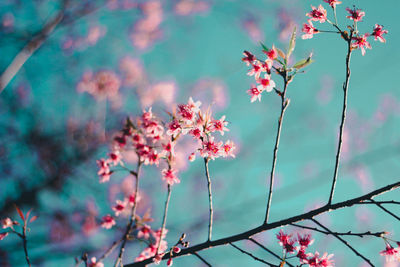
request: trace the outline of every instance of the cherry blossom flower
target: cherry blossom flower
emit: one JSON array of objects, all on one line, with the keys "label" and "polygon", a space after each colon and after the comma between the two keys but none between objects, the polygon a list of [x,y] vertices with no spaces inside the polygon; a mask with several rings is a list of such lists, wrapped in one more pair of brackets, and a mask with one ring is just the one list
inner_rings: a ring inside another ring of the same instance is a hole
[{"label": "cherry blossom flower", "polygon": [[12,228],[14,224],[14,223],[10,218],[6,218],[1,221],[2,227],[3,229],[10,228],[8,227]]},{"label": "cherry blossom flower", "polygon": [[114,219],[111,215],[108,214],[108,215],[103,216],[101,223],[101,227],[106,228],[104,229],[109,229],[116,224],[115,220]]},{"label": "cherry blossom flower", "polygon": [[88,263],[88,265],[87,263],[88,267],[104,267],[104,264],[100,262],[97,262],[97,261],[96,257],[92,257]]},{"label": "cherry blossom flower", "polygon": [[119,164],[123,165],[122,161],[122,157],[121,153],[117,150],[114,151],[108,154],[109,156],[110,161],[109,159],[109,161],[115,166]]},{"label": "cherry blossom flower", "polygon": [[179,134],[182,129],[182,128],[178,120],[175,119],[167,125],[168,129],[167,131],[167,135],[169,135],[173,137],[175,137]]},{"label": "cherry blossom flower", "polygon": [[360,9],[356,9],[355,6],[353,9],[347,8],[346,7],[346,11],[351,15],[349,16],[347,16],[347,18],[356,22],[360,22],[365,15],[365,12]]},{"label": "cherry blossom flower", "polygon": [[98,174],[100,177],[100,183],[108,182],[110,179],[110,175],[111,177],[112,172],[109,168],[109,161],[104,159],[99,159],[101,160],[97,160],[97,163],[100,169],[99,168]]},{"label": "cherry blossom flower", "polygon": [[111,208],[114,210],[115,214],[115,216],[119,216],[125,209],[126,205],[125,201],[117,200],[116,201],[116,205]]},{"label": "cherry blossom flower", "polygon": [[257,60],[256,59],[255,63],[252,64],[252,68],[248,71],[247,75],[249,76],[253,76],[254,75],[257,80],[260,76],[262,71],[263,71],[263,67],[262,63]]},{"label": "cherry blossom flower", "polygon": [[170,185],[174,185],[176,183],[180,183],[180,181],[176,175],[175,176],[176,170],[170,169],[163,169],[162,172],[163,180],[164,180]]},{"label": "cherry blossom flower", "polygon": [[207,157],[214,160],[216,158],[220,156],[221,150],[222,142],[217,143],[215,142],[214,141],[214,137],[211,136],[208,141],[204,141],[203,143],[203,147],[200,151],[201,156],[205,158]]},{"label": "cherry blossom flower", "polygon": [[381,251],[380,254],[381,255],[386,257],[386,261],[389,262],[395,261],[396,260],[400,260],[400,247],[396,248],[392,247],[391,245],[387,243],[386,246],[385,250]]},{"label": "cherry blossom flower", "polygon": [[100,100],[107,98],[114,98],[117,96],[121,83],[119,78],[114,72],[106,70],[102,70],[94,74],[90,72],[85,73],[82,78],[82,80],[78,83],[77,88],[78,92],[87,92],[92,95],[96,98]]},{"label": "cherry blossom flower", "polygon": [[225,131],[229,131],[229,129],[225,127],[228,123],[229,122],[225,121],[226,116],[224,115],[218,120],[213,120],[212,123],[212,131],[219,131],[222,136],[223,136]]},{"label": "cherry blossom flower", "polygon": [[335,0],[325,0],[323,1],[327,3],[333,8],[337,7],[335,6],[342,3],[341,1]]},{"label": "cherry blossom flower", "polygon": [[256,59],[256,57],[251,53],[247,51],[244,51],[243,54],[245,57],[242,58],[242,61],[246,62],[247,66],[248,66],[253,63]]},{"label": "cherry blossom flower", "polygon": [[367,40],[367,37],[370,35],[367,33],[362,36],[357,37],[353,37],[354,42],[353,42],[352,46],[355,48],[360,48],[361,50],[362,55],[364,56],[366,51],[365,52],[365,48],[371,49],[371,45],[370,44]]},{"label": "cherry blossom flower", "polygon": [[267,51],[263,51],[267,56],[269,59],[273,61],[274,60],[278,57],[278,54],[276,49],[274,45],[273,45],[271,49]]},{"label": "cherry blossom flower", "polygon": [[309,39],[313,38],[313,35],[319,33],[318,29],[316,29],[313,25],[311,20],[309,20],[307,25],[305,22],[303,25],[302,32],[304,32],[303,36],[302,34],[302,39]]},{"label": "cherry blossom flower", "polygon": [[302,236],[299,234],[297,234],[298,238],[297,239],[299,244],[302,248],[306,248],[310,245],[313,244],[314,240],[310,238],[312,237],[311,236],[310,234],[306,234]]},{"label": "cherry blossom flower", "polygon": [[260,90],[256,87],[252,87],[251,89],[247,90],[247,92],[251,97],[251,103],[252,103],[257,100],[261,101],[261,94],[263,90]]},{"label": "cherry blossom flower", "polygon": [[223,152],[222,156],[224,157],[228,157],[230,156],[234,158],[235,158],[235,156],[233,152],[234,151],[236,147],[234,143],[230,140],[228,140],[222,147],[222,154]]},{"label": "cherry blossom flower", "polygon": [[324,23],[327,19],[327,12],[323,7],[322,5],[318,5],[320,6],[317,8],[313,6],[311,6],[312,9],[313,10],[306,14],[306,16],[310,17],[310,20],[313,21],[319,21],[320,23]]},{"label": "cherry blossom flower", "polygon": [[167,265],[168,267],[173,265],[173,261],[172,258],[169,258],[167,262]]},{"label": "cherry blossom flower", "polygon": [[375,26],[373,30],[373,33],[370,35],[374,36],[375,41],[378,40],[381,42],[385,43],[387,41],[383,38],[383,34],[387,34],[388,32],[387,30],[383,30],[383,26],[378,24],[375,24]]},{"label": "cherry blossom flower", "polygon": [[150,226],[149,226],[145,224],[146,225],[143,225],[140,229],[137,234],[137,238],[142,239],[149,239],[151,231],[151,230]]},{"label": "cherry blossom flower", "polygon": [[257,89],[260,90],[264,90],[268,92],[271,92],[275,86],[275,82],[272,80],[271,79],[270,75],[266,74],[265,73],[264,78],[262,78],[258,79],[259,86],[258,84]]}]

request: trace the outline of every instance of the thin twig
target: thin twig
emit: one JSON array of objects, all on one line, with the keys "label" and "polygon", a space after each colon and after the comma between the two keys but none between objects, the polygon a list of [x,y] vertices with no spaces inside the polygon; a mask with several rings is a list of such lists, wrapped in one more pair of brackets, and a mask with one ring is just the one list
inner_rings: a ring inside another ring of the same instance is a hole
[{"label": "thin twig", "polygon": [[366,236],[370,236],[381,237],[387,232],[381,231],[383,232],[370,232],[370,231],[359,233],[354,233],[350,231],[346,232],[329,232],[318,229],[318,228],[301,225],[293,223],[289,225],[291,225],[297,227],[314,231],[327,235],[331,235],[334,234],[340,236],[356,236],[362,238]]},{"label": "thin twig", "polygon": [[278,265],[275,265],[265,261],[264,260],[259,258],[248,252],[240,248],[232,243],[229,243],[230,245],[238,250],[243,253],[251,257],[255,260],[263,263],[270,266],[278,267]]},{"label": "thin twig", "polygon": [[160,236],[158,241],[157,248],[155,256],[158,255],[161,243],[161,241],[163,238],[163,234],[166,224],[167,215],[168,209],[171,193],[171,186],[169,183],[168,186],[167,198],[165,202],[164,212],[162,224]]},{"label": "thin twig", "polygon": [[374,266],[370,260],[361,254],[352,246],[345,240],[338,235],[333,232],[326,227],[324,226],[316,220],[312,218],[311,220],[316,224],[320,226],[320,227],[324,229],[340,241],[344,244],[358,256],[360,257],[371,266]]},{"label": "thin twig", "polygon": [[[208,242],[201,243],[182,250],[179,254],[175,254],[171,257],[174,258],[185,256],[204,250],[238,241],[247,239],[254,235],[273,229],[312,218],[325,213],[344,208],[353,206],[353,205],[367,201],[377,196],[396,189],[400,187],[400,181],[395,183],[384,186],[364,195],[344,201],[328,205],[328,204],[322,207],[314,209],[305,213],[271,223],[263,224],[259,226],[241,233],[222,238]],[[133,263],[125,265],[124,267],[128,267],[143,266],[152,263],[154,257],[152,257],[143,261]],[[163,260],[169,259],[171,255],[164,255]]]},{"label": "thin twig", "polygon": [[283,92],[277,94],[281,97],[281,111],[280,116],[278,122],[278,126],[273,155],[272,165],[271,170],[270,176],[269,191],[267,203],[266,212],[264,223],[268,223],[270,207],[271,206],[273,190],[274,180],[274,176],[277,158],[277,154],[279,145],[281,131],[284,114],[289,102],[287,100],[285,96],[286,96],[286,92],[288,84],[287,75],[286,71],[284,74],[284,87]]},{"label": "thin twig", "polygon": [[193,255],[194,255],[198,258],[206,265],[211,267],[212,265],[206,261],[203,257],[201,257],[198,253],[194,252]]},{"label": "thin twig", "polygon": [[[252,238],[248,238],[248,240],[249,240],[256,244],[263,249],[268,252],[275,257],[281,261],[283,261],[283,259],[278,255],[260,243],[254,239]],[[293,267],[295,266],[289,263],[290,262],[285,262],[288,266]]]},{"label": "thin twig", "polygon": [[[115,262],[114,267],[116,267],[120,264],[122,267],[122,261],[126,243],[130,232],[131,232],[133,224],[136,219],[136,212],[138,195],[139,187],[139,175],[142,162],[141,161],[140,157],[138,157],[137,169],[136,170],[136,175],[134,175],[135,179],[135,193],[133,205],[131,211],[130,218],[128,223],[124,234],[122,238],[122,243],[120,248],[118,257]],[[115,245],[113,243],[113,245],[111,248]]]},{"label": "thin twig", "polygon": [[103,260],[110,255],[113,250],[122,242],[122,239],[119,240],[115,241],[114,241],[110,248],[108,248],[98,260],[99,262]]},{"label": "thin twig", "polygon": [[400,221],[400,217],[396,215],[384,207],[379,203],[374,201],[374,200],[371,199],[370,201],[375,204],[381,209],[398,220]]},{"label": "thin twig", "polygon": [[23,229],[22,234],[23,246],[26,260],[29,267],[31,267],[31,265],[28,253],[27,244],[26,227],[26,221],[24,221]]},{"label": "thin twig", "polygon": [[331,204],[334,194],[335,187],[336,185],[339,167],[340,161],[341,151],[343,139],[343,132],[345,124],[346,117],[347,103],[347,96],[349,85],[349,81],[351,72],[350,67],[350,62],[352,50],[351,40],[352,38],[353,33],[352,31],[349,38],[347,41],[347,45],[348,51],[347,49],[346,64],[346,76],[345,81],[343,85],[343,93],[344,91],[343,100],[343,105],[341,121],[339,133],[339,138],[336,157],[334,172],[331,190],[329,197],[328,204]]},{"label": "thin twig", "polygon": [[208,235],[208,239],[206,240],[210,241],[212,236],[213,217],[213,211],[212,196],[211,185],[211,181],[209,173],[208,162],[209,164],[209,158],[204,158],[205,167],[205,171],[207,180],[208,188],[209,206],[209,216]]}]

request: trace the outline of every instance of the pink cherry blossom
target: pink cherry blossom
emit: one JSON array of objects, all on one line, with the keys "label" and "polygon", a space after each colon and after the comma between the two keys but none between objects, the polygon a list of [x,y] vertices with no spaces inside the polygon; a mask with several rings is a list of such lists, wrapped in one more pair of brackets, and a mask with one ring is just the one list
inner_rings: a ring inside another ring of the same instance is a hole
[{"label": "pink cherry blossom", "polygon": [[373,30],[373,33],[370,35],[374,36],[375,41],[378,40],[381,42],[385,43],[387,41],[383,38],[383,34],[387,34],[388,32],[387,30],[383,30],[383,26],[379,25],[380,24],[375,24],[375,26]]},{"label": "pink cherry blossom", "polygon": [[228,156],[235,158],[235,156],[233,152],[234,151],[236,147],[234,143],[230,140],[228,140],[222,147],[222,156],[225,157],[230,157]]},{"label": "pink cherry blossom", "polygon": [[90,267],[104,267],[104,264],[100,262],[97,262],[97,261],[96,257],[92,257],[88,263],[87,266]]},{"label": "pink cherry blossom", "polygon": [[342,3],[341,1],[335,0],[325,0],[323,1],[327,3],[333,8],[337,7],[335,6]]},{"label": "pink cherry blossom", "polygon": [[180,183],[180,181],[176,175],[175,176],[176,171],[172,169],[163,169],[162,172],[163,180],[164,180],[170,185],[174,185],[176,183]]},{"label": "pink cherry blossom", "polygon": [[311,6],[312,9],[313,10],[306,14],[306,16],[310,17],[310,20],[313,21],[319,21],[320,23],[324,23],[327,19],[327,12],[323,7],[322,5],[318,5],[320,6],[317,8],[313,6]]},{"label": "pink cherry blossom", "polygon": [[310,21],[309,19],[308,24],[303,24],[302,32],[304,32],[303,36],[302,34],[302,39],[309,39],[313,38],[313,35],[319,33],[318,29],[316,29],[313,25],[311,19]]},{"label": "pink cherry blossom", "polygon": [[10,218],[6,218],[1,221],[2,227],[3,229],[10,228],[8,227],[12,228],[14,224],[12,220]]},{"label": "pink cherry blossom", "polygon": [[189,161],[192,162],[196,159],[196,157],[195,153],[191,153],[188,158]]},{"label": "pink cherry blossom", "polygon": [[248,71],[247,75],[249,76],[253,76],[253,74],[256,79],[258,79],[260,77],[261,73],[263,70],[263,66],[261,62],[257,60],[252,64],[252,68]]},{"label": "pink cherry blossom", "polygon": [[117,200],[116,201],[116,205],[111,208],[114,210],[115,214],[115,216],[119,216],[125,209],[126,208],[126,204],[125,201]]},{"label": "pink cherry blossom", "polygon": [[351,15],[349,16],[347,16],[347,18],[356,22],[360,22],[365,15],[365,12],[360,9],[356,9],[355,6],[353,9],[347,8],[346,7],[346,11]]},{"label": "pink cherry blossom", "polygon": [[146,225],[143,225],[140,229],[137,234],[137,238],[142,239],[149,239],[151,231],[151,230],[150,226],[149,226],[145,224]]},{"label": "pink cherry blossom", "polygon": [[381,255],[386,257],[386,261],[388,262],[397,261],[395,260],[400,260],[400,247],[396,248],[392,247],[391,245],[387,243],[386,246],[385,250],[381,251],[380,254]]},{"label": "pink cherry blossom", "polygon": [[224,115],[218,120],[213,120],[212,123],[212,131],[219,131],[221,135],[224,135],[224,132],[229,130],[226,126],[228,123],[229,122],[225,121],[226,116]]},{"label": "pink cherry blossom", "polygon": [[270,75],[266,74],[265,73],[264,78],[262,78],[258,79],[259,86],[258,84],[257,89],[260,90],[264,90],[268,92],[271,92],[275,86],[275,82],[272,80],[271,79]]},{"label": "pink cherry blossom", "polygon": [[217,143],[215,142],[214,141],[214,137],[211,136],[208,141],[204,141],[203,143],[203,147],[200,151],[201,156],[206,158],[207,157],[214,160],[216,158],[220,156],[221,150],[222,142]]},{"label": "pink cherry blossom", "polygon": [[114,219],[111,215],[108,214],[108,215],[103,216],[101,223],[101,226],[106,229],[109,229],[113,227],[116,223]]},{"label": "pink cherry blossom", "polygon": [[172,120],[167,126],[168,127],[167,134],[173,137],[175,137],[181,132],[182,128],[178,120],[176,119]]},{"label": "pink cherry blossom", "polygon": [[121,83],[119,78],[114,72],[106,70],[102,70],[94,74],[90,72],[85,73],[82,78],[82,80],[78,83],[77,88],[77,92],[87,92],[95,97],[96,99],[101,100],[105,98],[109,98],[112,99],[116,97],[118,93]]},{"label": "pink cherry blossom", "polygon": [[299,234],[297,234],[298,238],[297,239],[300,246],[305,249],[306,248],[310,245],[313,244],[314,240],[312,238],[311,240],[311,236],[310,234],[306,234],[302,236]]},{"label": "pink cherry blossom", "polygon": [[370,35],[367,33],[362,36],[357,37],[353,37],[354,42],[353,42],[352,46],[355,48],[360,48],[361,50],[362,55],[364,56],[366,51],[365,48],[371,49],[371,45],[370,44],[367,40],[367,37]]},{"label": "pink cherry blossom", "polygon": [[260,90],[256,87],[252,87],[251,89],[247,90],[247,92],[251,97],[251,103],[257,100],[261,101],[261,94],[263,90]]},{"label": "pink cherry blossom", "polygon": [[98,174],[100,179],[99,182],[101,183],[108,182],[110,179],[110,175],[111,177],[112,172],[109,168],[109,164],[108,160],[102,159],[98,160],[97,159],[97,163],[100,169],[99,168]]},{"label": "pink cherry blossom", "polygon": [[267,56],[269,59],[273,61],[274,60],[278,57],[278,54],[276,49],[274,45],[273,45],[271,49],[267,51],[263,51]]}]

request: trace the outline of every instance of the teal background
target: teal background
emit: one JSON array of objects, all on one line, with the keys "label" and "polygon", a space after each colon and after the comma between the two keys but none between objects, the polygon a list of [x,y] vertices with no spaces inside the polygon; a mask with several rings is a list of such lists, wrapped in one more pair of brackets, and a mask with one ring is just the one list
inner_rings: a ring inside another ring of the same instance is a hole
[{"label": "teal background", "polygon": [[[185,102],[189,96],[210,93],[195,91],[195,83],[201,79],[209,79],[226,86],[226,107],[216,107],[218,116],[225,114],[230,123],[228,137],[238,143],[240,148],[234,160],[217,159],[209,164],[213,182],[215,217],[213,238],[217,239],[258,226],[264,218],[267,187],[280,104],[280,99],[274,94],[264,94],[261,102],[251,103],[246,91],[254,80],[246,75],[247,67],[240,60],[244,49],[262,56],[260,45],[250,38],[242,22],[247,19],[254,19],[265,45],[285,48],[288,38],[279,38],[283,23],[279,14],[286,12],[299,29],[306,20],[305,13],[323,1],[210,1],[208,12],[179,17],[173,10],[175,1],[163,2],[162,37],[149,48],[142,50],[133,46],[128,37],[134,23],[143,16],[139,9],[111,10],[100,1],[92,3],[99,9],[68,25],[61,25],[27,62],[0,96],[0,177],[0,218],[16,215],[12,207],[1,204],[24,197],[21,192],[37,186],[35,203],[24,203],[21,207],[26,211],[33,207],[39,219],[31,225],[29,248],[35,266],[71,266],[84,250],[97,257],[120,235],[117,229],[109,231],[101,229],[87,236],[81,234],[82,219],[87,213],[88,202],[95,204],[98,217],[110,212],[109,184],[98,184],[95,160],[105,155],[108,145],[101,140],[72,138],[67,132],[67,122],[71,117],[82,127],[91,120],[100,123],[100,131],[104,131],[108,140],[118,128],[126,115],[136,116],[142,109],[134,87],[121,87],[122,105],[116,110],[109,103],[99,102],[87,93],[78,93],[75,88],[84,71],[104,69],[118,71],[118,63],[125,55],[140,59],[150,82],[172,81],[177,85],[176,103]],[[288,97],[292,100],[285,116],[278,156],[276,190],[274,194],[270,220],[274,221],[301,213],[325,202],[328,198],[333,170],[342,100],[342,83],[344,79],[346,44],[337,35],[319,34],[309,41],[298,38],[294,58],[301,59],[313,52],[315,61],[289,85]],[[354,197],[398,180],[400,168],[399,152],[400,78],[399,54],[400,30],[397,18],[400,5],[397,0],[377,1],[345,1],[337,7],[340,25],[347,23],[344,8],[353,4],[366,11],[366,15],[359,27],[360,32],[371,31],[374,24],[379,23],[389,30],[386,45],[369,39],[373,49],[367,51],[364,58],[358,50],[352,54],[348,110],[346,151],[339,172],[339,179],[334,200],[339,201]],[[167,225],[169,245],[174,243],[183,231],[192,245],[206,240],[208,213],[207,193],[202,161],[198,159],[180,174],[182,182],[173,188]],[[59,8],[55,1],[7,1],[0,2],[0,16],[11,12],[15,18],[15,30],[0,35],[0,70],[4,70],[32,33],[36,32]],[[333,212],[316,218],[335,231],[389,231],[393,239],[400,240],[397,221],[374,206],[359,206]],[[153,167],[144,170],[143,189],[147,194],[154,219],[153,228],[159,228],[166,190]],[[335,253],[336,266],[364,266],[360,259],[334,238],[314,234],[315,242],[310,251]],[[199,253],[214,266],[261,266],[228,245]],[[101,25],[107,29],[105,35],[93,46],[66,52],[60,47],[66,36],[85,36],[90,25]],[[378,253],[385,248],[382,240],[356,237],[347,239],[378,266],[384,266],[384,259]],[[9,236],[0,243],[0,258],[14,266],[24,266],[23,251],[18,238]],[[49,236],[50,225],[61,216],[64,223],[61,227],[70,229],[61,242],[51,242]],[[63,177],[64,181],[61,186],[48,187],[49,168],[58,173],[58,163],[70,170]],[[281,250],[274,236],[279,229],[257,235],[257,239],[280,255]],[[261,258],[277,263],[272,257],[248,242],[238,242],[239,247],[247,248]],[[174,260],[175,266],[202,266],[197,258],[190,256]],[[124,262],[132,262],[143,245],[130,245]],[[377,199],[399,200],[398,191],[381,196]],[[118,184],[125,175],[115,175],[111,184]],[[161,113],[166,106],[158,102],[153,109]],[[83,160],[76,155],[83,146],[86,154]],[[34,136],[40,136],[45,139],[32,145]],[[394,213],[399,214],[399,207],[390,207]],[[285,231],[294,232],[297,228],[285,227]],[[281,79],[275,77],[278,86],[282,87]],[[213,102],[208,96],[203,104]],[[107,267],[113,263],[113,259],[105,262]],[[368,178],[361,184],[360,176]],[[383,114],[386,120],[377,120]]]}]

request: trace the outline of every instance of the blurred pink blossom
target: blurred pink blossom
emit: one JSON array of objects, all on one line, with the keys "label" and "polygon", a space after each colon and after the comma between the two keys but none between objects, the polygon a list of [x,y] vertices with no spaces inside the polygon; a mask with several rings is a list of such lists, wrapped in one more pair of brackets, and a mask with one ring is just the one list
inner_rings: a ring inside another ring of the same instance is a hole
[{"label": "blurred pink blossom", "polygon": [[123,80],[124,85],[129,86],[135,86],[139,85],[143,83],[146,77],[145,71],[142,62],[138,59],[127,56],[121,59],[119,66],[120,71],[122,72]]},{"label": "blurred pink blossom", "polygon": [[192,15],[198,13],[205,13],[210,10],[210,5],[209,3],[205,1],[185,0],[180,0],[175,4],[174,9],[174,11],[177,15],[184,16]]}]

